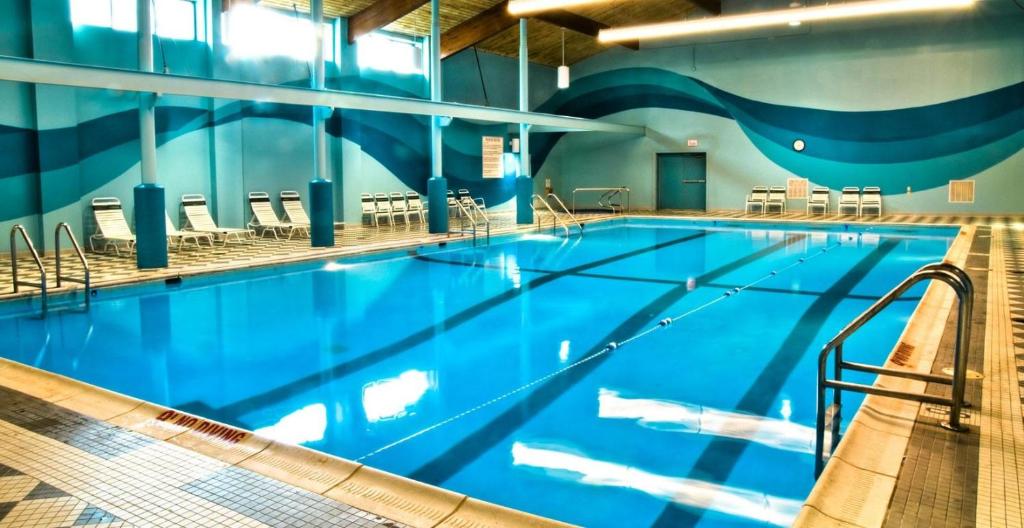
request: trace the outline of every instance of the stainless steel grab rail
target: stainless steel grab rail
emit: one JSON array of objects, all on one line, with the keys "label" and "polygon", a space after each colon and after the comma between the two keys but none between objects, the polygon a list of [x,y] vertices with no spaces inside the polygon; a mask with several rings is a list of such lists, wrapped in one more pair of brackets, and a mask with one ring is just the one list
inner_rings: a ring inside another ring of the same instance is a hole
[{"label": "stainless steel grab rail", "polygon": [[[962,409],[965,405],[964,399],[967,365],[969,354],[974,292],[973,284],[969,276],[961,269],[949,263],[934,263],[922,267],[873,304],[844,328],[823,347],[818,358],[816,441],[815,446],[815,474],[819,477],[825,466],[824,444],[827,415],[831,415],[829,454],[835,449],[840,430],[842,390],[940,405],[950,405],[949,420],[941,425],[950,430],[960,432],[968,430],[960,422]],[[957,295],[959,303],[958,308],[957,337],[954,352],[954,371],[952,376],[932,375],[886,368],[845,361],[843,357],[843,343],[854,333],[913,286],[925,280],[939,280],[949,285]],[[841,381],[844,369],[951,385],[952,393],[950,398],[890,389],[875,386]],[[834,350],[833,380],[827,377],[827,361]],[[826,389],[833,389],[833,406],[825,407]]]},{"label": "stainless steel grab rail", "polygon": [[[82,284],[85,290],[84,300],[85,308],[89,309],[90,305],[91,281],[90,267],[82,250],[69,225],[65,222],[61,222],[56,226],[54,234],[54,241],[56,269],[55,277],[57,288],[61,287],[62,282],[70,282]],[[83,279],[62,275],[61,245],[61,232],[66,233],[79,260],[83,269],[84,275]]]},{"label": "stainless steel grab rail", "polygon": [[[461,227],[460,230],[449,230],[447,234],[471,234],[474,247],[477,245],[478,229],[481,225],[485,228],[486,239],[489,244],[490,236],[490,221],[485,212],[481,209],[479,205],[472,201],[472,208],[467,209],[466,205],[460,200],[455,200],[452,202],[458,208]],[[474,211],[482,217],[482,223],[478,223],[477,217],[474,215]],[[470,223],[471,229],[467,231],[466,224],[467,219]]]},{"label": "stainless steel grab rail", "polygon": [[[11,228],[9,244],[12,272],[13,290],[16,294],[19,290],[19,286],[34,287],[39,288],[41,292],[41,314],[45,315],[47,311],[47,284],[45,268],[41,259],[25,229],[22,225],[16,224]],[[18,263],[16,251],[16,234],[20,234],[22,239],[25,243],[40,273],[40,283],[35,283],[18,280]]]},{"label": "stainless steel grab rail", "polygon": [[583,230],[583,224],[579,222],[579,221],[572,212],[571,213],[564,203],[555,193],[549,193],[545,196],[548,198],[553,198],[565,214],[575,223],[579,230],[582,236]]},{"label": "stainless steel grab rail", "polygon": [[[535,205],[538,200],[542,203],[544,207],[552,216],[552,228],[553,232],[557,227],[562,227],[565,231],[565,236],[567,237],[571,235],[569,225],[559,218],[556,212],[544,198],[537,194],[533,194],[530,203],[531,208],[536,214],[537,210]],[[542,228],[540,215],[536,215],[538,229]]]},{"label": "stainless steel grab rail", "polygon": [[[612,207],[613,204],[605,204],[604,201],[608,196],[609,202],[611,196],[618,194],[625,194],[626,202],[625,211],[628,212],[631,210],[630,205],[630,193],[631,191],[629,187],[621,186],[623,187],[593,187],[575,188],[572,192],[572,212],[576,213],[576,194],[579,192],[601,192],[603,193],[598,200],[598,207],[607,207],[611,209],[613,214],[618,212],[622,212],[622,208],[621,203]],[[619,211],[615,211],[615,207],[619,207]]]}]

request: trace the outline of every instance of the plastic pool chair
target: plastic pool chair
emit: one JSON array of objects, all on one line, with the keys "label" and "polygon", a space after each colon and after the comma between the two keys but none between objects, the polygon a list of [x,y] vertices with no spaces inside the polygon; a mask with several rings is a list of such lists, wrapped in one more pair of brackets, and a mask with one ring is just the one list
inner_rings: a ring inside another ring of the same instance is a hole
[{"label": "plastic pool chair", "polygon": [[861,211],[860,190],[858,187],[843,187],[837,207],[837,215],[842,215],[845,210],[852,210],[854,214],[859,216]]},{"label": "plastic pool chair", "polygon": [[406,224],[409,225],[408,205],[404,195],[400,192],[389,192],[389,197],[392,213],[392,218],[400,216],[404,218]]},{"label": "plastic pool chair", "polygon": [[383,193],[374,193],[375,210],[374,217],[379,227],[379,219],[383,217],[389,220],[392,225],[394,224],[394,218],[392,213],[391,204],[387,194]]},{"label": "plastic pool chair", "polygon": [[828,187],[822,187],[818,186],[813,188],[810,196],[807,201],[806,211],[809,214],[819,211],[823,214],[827,214],[830,203],[830,191]]},{"label": "plastic pool chair", "polygon": [[379,227],[376,214],[377,212],[375,201],[373,196],[368,193],[361,193],[360,197],[361,201],[361,210],[364,221],[369,218],[371,225]]},{"label": "plastic pool chair", "polygon": [[874,210],[880,218],[882,215],[882,199],[880,187],[874,186],[866,186],[863,190],[863,194],[861,198],[859,213],[863,216],[866,210]]},{"label": "plastic pool chair", "polygon": [[116,255],[120,256],[120,250],[123,249],[131,255],[134,250],[136,240],[125,217],[120,200],[113,197],[93,198],[91,203],[96,224],[96,233],[89,237],[90,250],[97,252],[95,245],[97,241],[103,241],[103,252],[112,247]]},{"label": "plastic pool chair", "polygon": [[767,213],[771,208],[777,208],[780,214],[786,212],[786,189],[782,186],[772,186],[769,189],[766,201],[764,202],[763,211]]},{"label": "plastic pool chair", "polygon": [[221,241],[226,245],[229,241],[242,242],[253,242],[256,235],[255,231],[250,229],[228,228],[218,227],[210,215],[205,198],[202,194],[184,194],[181,199],[187,221],[187,229],[210,234],[216,239]]},{"label": "plastic pool chair", "polygon": [[459,199],[467,210],[471,210],[474,204],[481,209],[487,209],[483,198],[473,198],[467,189],[458,189],[458,196]]},{"label": "plastic pool chair", "polygon": [[280,198],[287,222],[297,226],[303,226],[308,227],[312,224],[303,206],[299,193],[295,191],[280,191]]},{"label": "plastic pool chair", "polygon": [[249,192],[248,199],[253,215],[247,226],[258,231],[263,237],[269,232],[278,240],[278,234],[287,234],[289,239],[297,233],[309,236],[309,225],[299,225],[280,221],[273,209],[268,193],[263,192]]},{"label": "plastic pool chair", "polygon": [[447,206],[449,210],[449,216],[452,216],[453,212],[456,217],[461,215],[461,212],[458,206],[455,195],[454,191],[448,190],[446,194],[447,200]]},{"label": "plastic pool chair", "polygon": [[212,248],[214,244],[214,238],[212,234],[193,231],[181,231],[176,228],[172,222],[170,217],[165,211],[166,229],[166,233],[169,247],[172,247],[172,240],[177,240],[176,249],[180,250],[186,242],[190,240],[195,243],[197,247],[201,247],[200,240],[206,240]]},{"label": "plastic pool chair", "polygon": [[750,194],[746,197],[745,208],[745,213],[752,213],[751,209],[755,206],[759,208],[761,213],[764,214],[765,210],[765,204],[768,194],[768,188],[765,186],[754,186]]},{"label": "plastic pool chair", "polygon": [[425,217],[426,209],[420,196],[416,191],[408,191],[406,194],[406,200],[408,204],[408,209],[407,214],[418,215],[421,223],[425,222]]}]

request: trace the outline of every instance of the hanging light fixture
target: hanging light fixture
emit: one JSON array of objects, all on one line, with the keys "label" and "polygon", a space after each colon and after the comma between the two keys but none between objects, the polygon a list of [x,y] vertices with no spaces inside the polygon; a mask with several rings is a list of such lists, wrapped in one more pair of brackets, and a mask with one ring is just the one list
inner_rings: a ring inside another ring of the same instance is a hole
[{"label": "hanging light fixture", "polygon": [[569,87],[570,83],[570,73],[569,68],[565,63],[565,28],[562,28],[562,39],[561,44],[562,58],[562,62],[557,71],[557,87],[560,89],[565,89]]}]

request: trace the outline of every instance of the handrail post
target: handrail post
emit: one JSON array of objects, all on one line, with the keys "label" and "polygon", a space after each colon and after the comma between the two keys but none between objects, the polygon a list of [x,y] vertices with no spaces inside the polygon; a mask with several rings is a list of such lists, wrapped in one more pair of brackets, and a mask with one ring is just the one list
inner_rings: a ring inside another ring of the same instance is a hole
[{"label": "handrail post", "polygon": [[[47,312],[47,283],[45,267],[24,227],[20,224],[15,224],[10,231],[9,247],[10,251],[12,267],[12,272],[13,292],[17,293],[20,285],[31,286],[35,286],[39,288],[41,293],[41,313],[44,317]],[[40,273],[40,281],[38,284],[26,283],[19,280],[18,275],[16,244],[16,234],[20,234],[21,238],[25,243]]]},{"label": "handrail post", "polygon": [[[90,296],[91,284],[90,276],[91,278],[90,268],[82,250],[75,237],[69,224],[65,222],[61,222],[57,224],[54,233],[55,260],[56,272],[55,276],[57,288],[61,287],[63,281],[79,282],[84,285],[85,295],[84,303],[87,310],[90,306],[91,302]],[[82,266],[84,275],[82,280],[74,279],[70,277],[64,277],[62,273],[61,248],[61,232],[66,233],[79,260]]]}]

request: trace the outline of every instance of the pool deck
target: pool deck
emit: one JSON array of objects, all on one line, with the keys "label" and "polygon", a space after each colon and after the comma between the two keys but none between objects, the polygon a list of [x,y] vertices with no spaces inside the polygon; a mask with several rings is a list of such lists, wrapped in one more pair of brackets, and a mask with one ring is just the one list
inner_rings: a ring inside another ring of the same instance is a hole
[{"label": "pool deck", "polygon": [[[279,444],[248,432],[114,393],[13,362],[0,361],[0,526],[437,526],[467,528],[498,526],[560,526],[564,524],[503,508],[303,448]],[[1024,241],[1023,218],[1003,216],[893,215],[877,218],[817,217],[796,213],[763,216],[721,211],[657,213],[661,216],[779,221],[812,221],[958,225],[965,226],[946,259],[965,267],[976,286],[971,367],[985,378],[968,383],[967,398],[975,405],[965,412],[968,433],[951,433],[936,426],[943,417],[943,408],[869,396],[796,520],[802,526],[1024,526],[1024,419],[1021,396],[1024,385]],[[133,257],[89,254],[95,288],[441,243],[460,238],[429,234],[417,224],[385,228],[350,227],[339,231],[335,248],[311,249],[307,240],[272,240],[172,253],[169,269],[136,271]],[[932,285],[918,307],[888,365],[936,373],[950,364],[955,313],[953,292],[944,286]],[[882,378],[878,384],[940,394],[948,387]],[[0,299],[30,298],[36,291],[12,293],[9,273],[0,277]],[[533,229],[516,227],[508,216],[495,220],[491,236]],[[587,221],[607,215],[584,215]],[[46,259],[52,276],[52,256]]]}]

